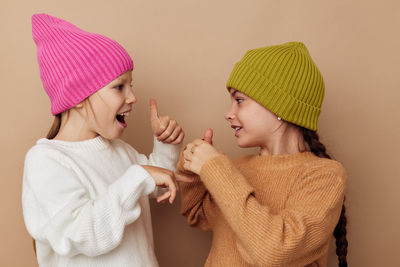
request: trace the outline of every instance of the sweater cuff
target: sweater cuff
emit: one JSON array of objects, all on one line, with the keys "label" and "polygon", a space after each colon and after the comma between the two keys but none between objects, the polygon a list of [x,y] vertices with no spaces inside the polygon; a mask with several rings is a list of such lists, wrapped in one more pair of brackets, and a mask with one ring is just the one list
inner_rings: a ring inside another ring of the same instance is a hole
[{"label": "sweater cuff", "polygon": [[172,166],[167,168],[173,170],[171,171],[175,171],[175,165],[177,162],[179,158],[179,153],[181,149],[182,145],[183,144],[176,144],[178,145],[171,144],[167,144],[157,140],[157,139],[154,135],[154,144],[152,154],[156,156],[161,162],[165,162],[172,163]]},{"label": "sweater cuff", "polygon": [[220,155],[206,162],[203,166],[200,172],[200,177],[206,187],[220,207],[228,206],[235,208],[233,204],[239,201],[246,201],[249,195],[255,191],[249,183],[248,183],[246,179],[234,165],[232,161],[225,155]]}]

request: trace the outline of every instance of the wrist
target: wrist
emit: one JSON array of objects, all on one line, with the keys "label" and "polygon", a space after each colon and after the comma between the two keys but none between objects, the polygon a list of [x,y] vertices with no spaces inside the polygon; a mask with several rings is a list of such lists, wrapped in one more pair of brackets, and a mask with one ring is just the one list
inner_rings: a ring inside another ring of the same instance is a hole
[{"label": "wrist", "polygon": [[207,161],[202,165],[199,171],[198,175],[201,177],[202,173],[210,168],[210,166],[214,166],[214,162],[219,160],[221,158],[226,156],[226,155],[220,152],[213,154],[213,156],[209,157]]},{"label": "wrist", "polygon": [[206,159],[200,167],[197,174],[200,175],[201,175],[201,173],[202,169],[215,159],[219,157],[224,155],[223,153],[216,151],[214,152],[216,153],[209,154],[208,158]]}]

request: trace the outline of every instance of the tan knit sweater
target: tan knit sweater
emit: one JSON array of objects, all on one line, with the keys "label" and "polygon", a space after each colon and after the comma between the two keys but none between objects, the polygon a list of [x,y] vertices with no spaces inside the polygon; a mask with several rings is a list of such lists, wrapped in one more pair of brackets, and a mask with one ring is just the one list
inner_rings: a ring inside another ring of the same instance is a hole
[{"label": "tan knit sweater", "polygon": [[[289,155],[267,156],[251,155],[240,158],[232,162],[227,156],[222,155],[208,161],[202,168],[194,183],[181,183],[182,195],[182,214],[186,216],[190,225],[206,231],[213,231],[213,242],[205,266],[227,267],[248,266],[326,266],[328,249],[334,228],[338,221],[343,201],[346,181],[345,171],[341,164],[333,160],[318,158],[310,152]],[[177,167],[182,171],[182,160]]]}]

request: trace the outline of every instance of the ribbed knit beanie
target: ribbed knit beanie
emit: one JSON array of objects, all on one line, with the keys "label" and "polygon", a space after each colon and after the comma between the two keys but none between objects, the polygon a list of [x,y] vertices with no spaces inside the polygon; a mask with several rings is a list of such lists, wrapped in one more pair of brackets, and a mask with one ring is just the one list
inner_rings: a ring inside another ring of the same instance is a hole
[{"label": "ribbed knit beanie", "polygon": [[54,116],[73,107],[118,77],[125,72],[133,69],[133,62],[130,56],[120,44],[104,36],[97,34],[84,31],[72,24],[64,20],[45,14],[34,14],[32,17],[32,32],[33,38],[37,46],[37,55],[41,78],[44,88],[50,99],[51,105],[51,111]]},{"label": "ribbed knit beanie", "polygon": [[278,116],[287,121],[314,131],[318,130],[317,123],[324,95],[324,83],[322,75],[313,61],[305,45],[300,42],[290,42],[283,44],[260,48],[247,51],[243,58],[235,65],[226,85],[228,89],[233,88],[245,94],[253,99]]}]

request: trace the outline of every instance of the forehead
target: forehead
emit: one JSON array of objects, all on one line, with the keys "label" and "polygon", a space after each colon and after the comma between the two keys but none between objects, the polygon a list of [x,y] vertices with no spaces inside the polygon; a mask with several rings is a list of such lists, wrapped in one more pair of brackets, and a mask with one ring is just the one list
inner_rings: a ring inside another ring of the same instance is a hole
[{"label": "forehead", "polygon": [[122,74],[122,75],[115,79],[115,81],[120,82],[130,82],[132,79],[132,71],[128,71]]}]

